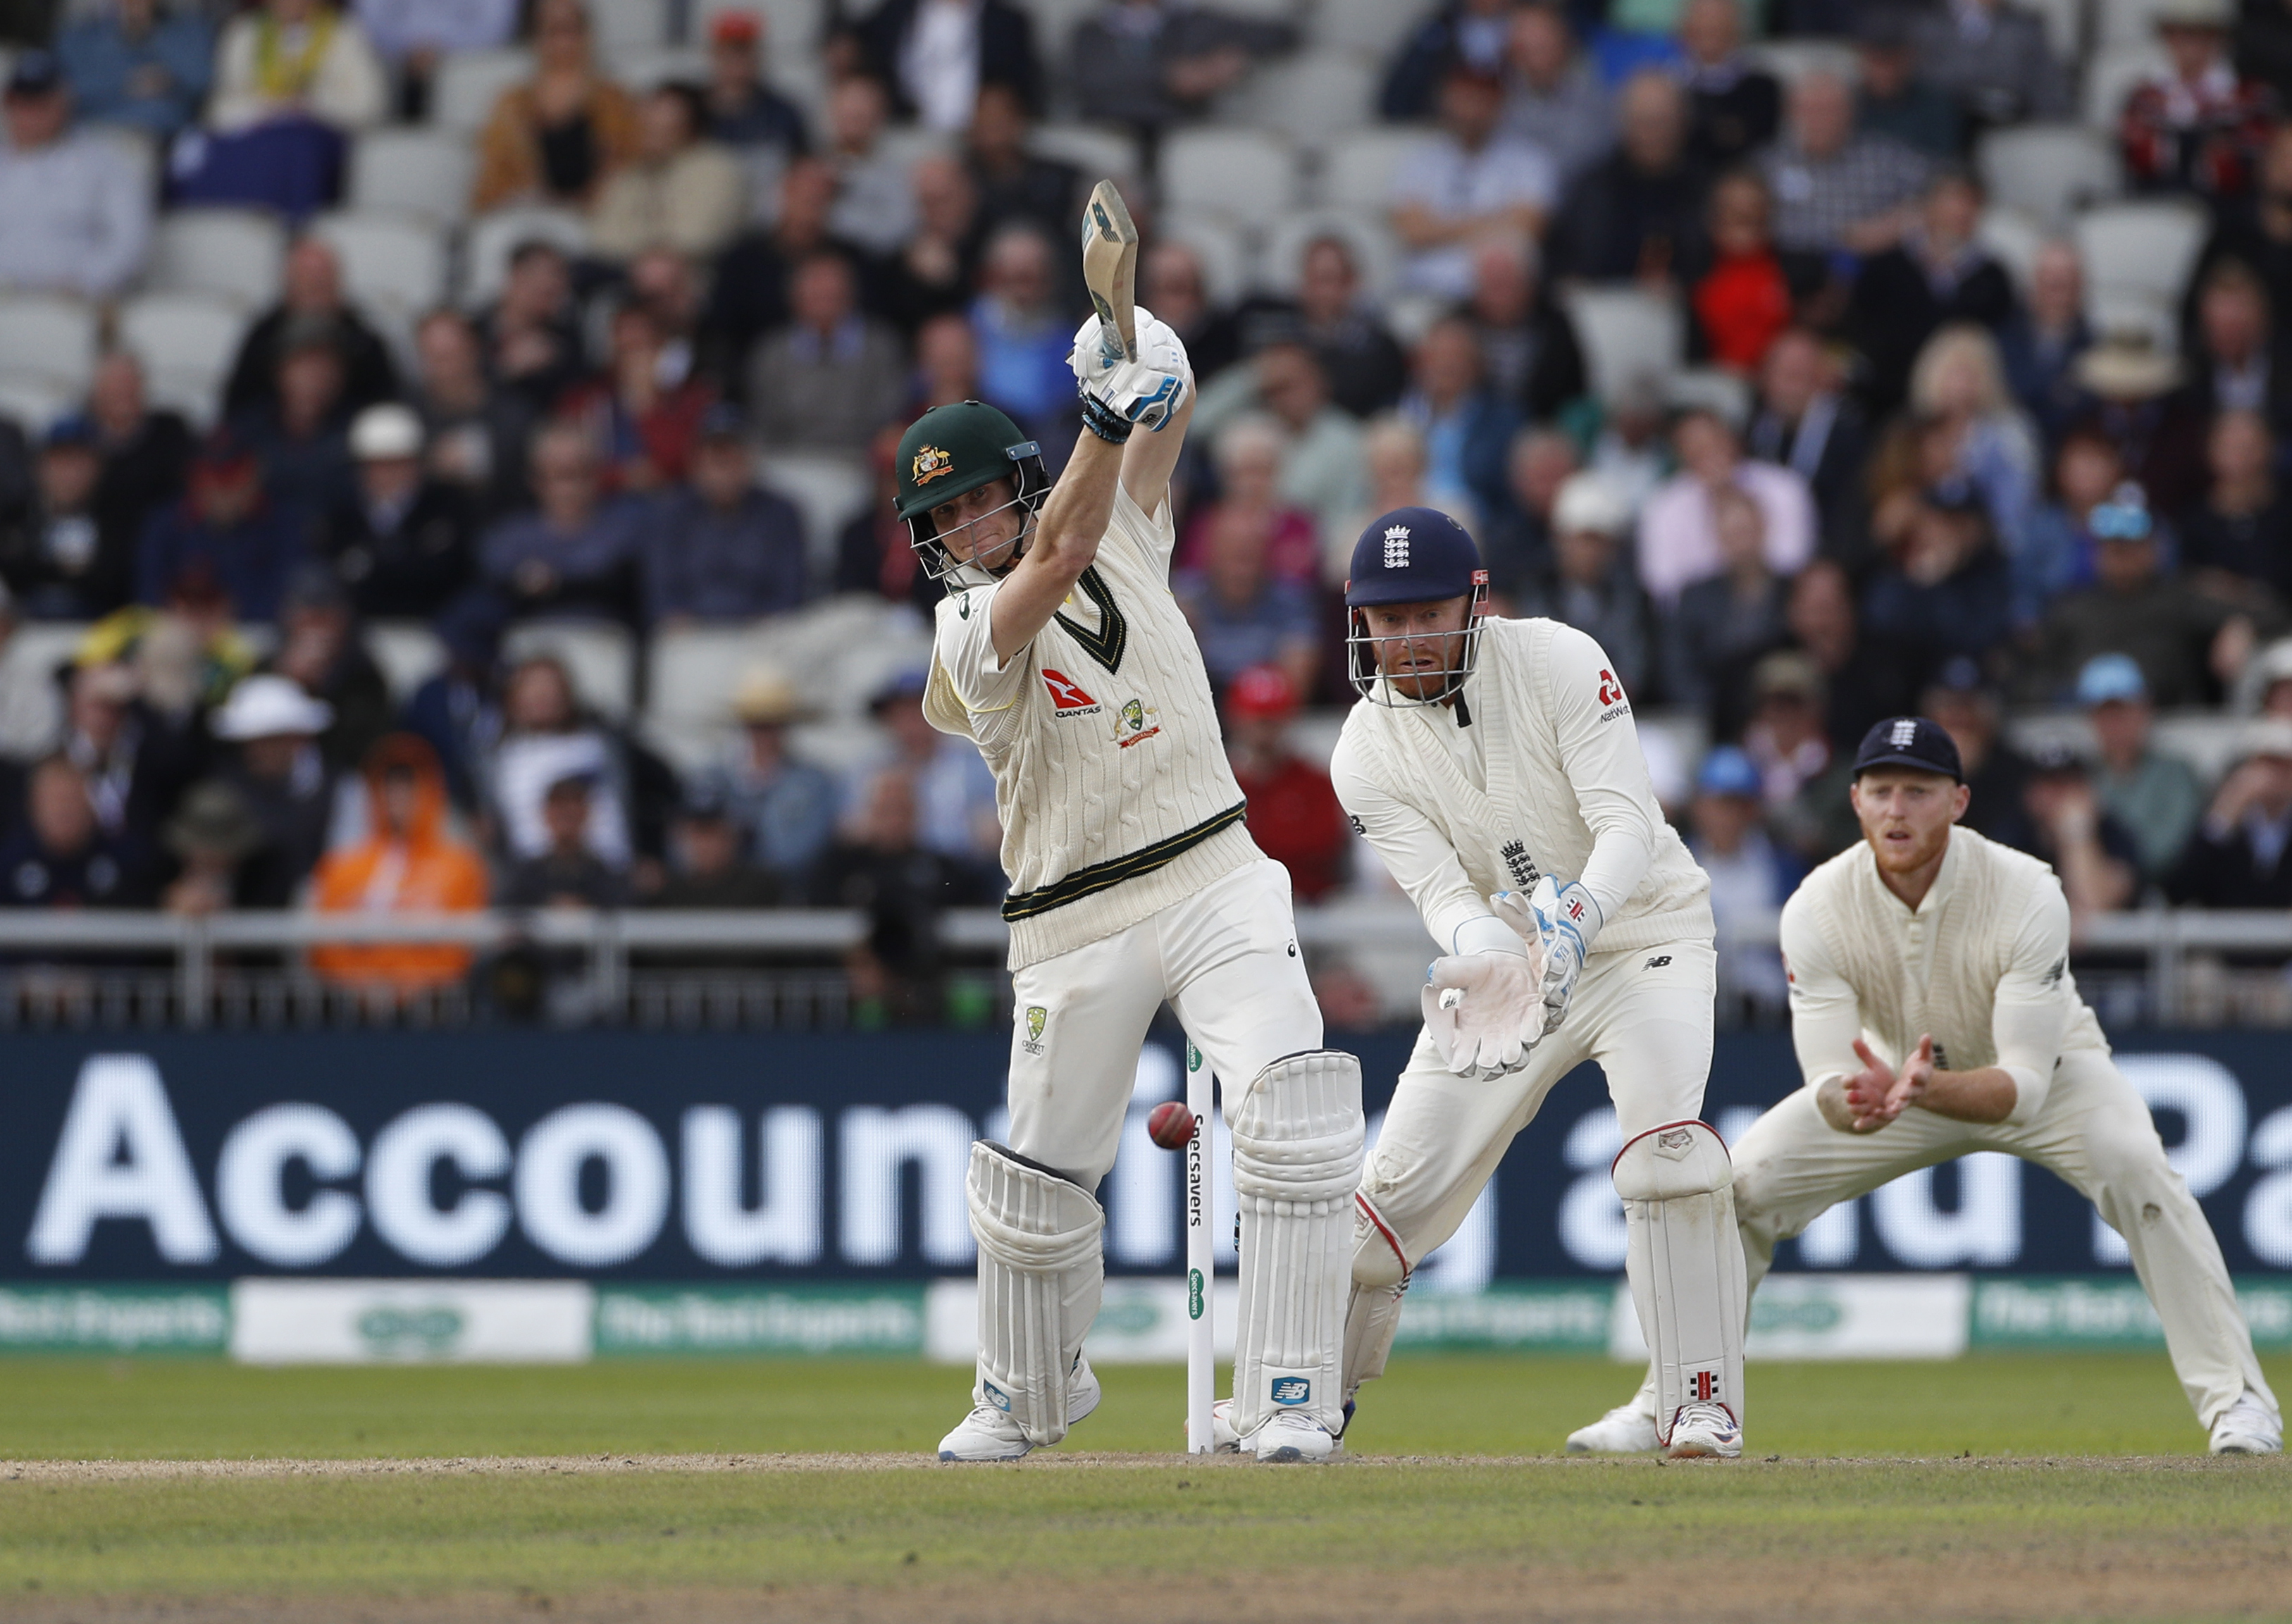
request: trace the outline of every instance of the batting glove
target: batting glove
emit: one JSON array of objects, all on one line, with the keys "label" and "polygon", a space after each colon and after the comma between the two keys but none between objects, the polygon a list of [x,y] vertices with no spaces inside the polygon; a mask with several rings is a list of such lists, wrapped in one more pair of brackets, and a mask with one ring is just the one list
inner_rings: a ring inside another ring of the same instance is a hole
[{"label": "batting glove", "polygon": [[1558,884],[1547,875],[1539,880],[1526,900],[1511,892],[1491,895],[1490,903],[1496,913],[1527,940],[1540,946],[1543,964],[1542,998],[1546,1015],[1544,1030],[1548,1032],[1560,1027],[1591,944],[1603,920],[1596,901],[1580,883]]},{"label": "batting glove", "polygon": [[1118,337],[1093,313],[1078,327],[1069,359],[1081,393],[1126,422],[1158,432],[1183,404],[1193,380],[1184,346],[1173,328],[1140,305],[1134,312],[1139,360],[1126,360]]},{"label": "batting glove", "polygon": [[1443,1062],[1453,1073],[1474,1080],[1489,1080],[1521,1070],[1546,1025],[1539,969],[1535,958],[1499,950],[1445,957],[1431,964],[1420,999],[1426,1030]]}]

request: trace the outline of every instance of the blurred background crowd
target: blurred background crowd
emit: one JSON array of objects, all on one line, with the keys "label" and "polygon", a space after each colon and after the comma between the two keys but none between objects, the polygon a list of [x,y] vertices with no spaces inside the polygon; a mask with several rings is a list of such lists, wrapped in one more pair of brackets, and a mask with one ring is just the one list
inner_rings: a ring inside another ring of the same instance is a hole
[{"label": "blurred background crowd", "polygon": [[[4,0],[0,212],[0,905],[14,908],[867,907],[870,974],[925,966],[937,909],[999,897],[994,788],[974,751],[921,719],[932,583],[884,499],[900,429],[935,403],[991,400],[1063,461],[1078,427],[1065,352],[1082,309],[1073,228],[1090,182],[1119,180],[1146,234],[1139,297],[1186,338],[1201,391],[1178,500],[1174,589],[1199,634],[1257,836],[1313,903],[1390,888],[1346,830],[1322,769],[1344,704],[1342,582],[1363,522],[1408,502],[1451,511],[1481,538],[1501,612],[1556,616],[1598,637],[1634,701],[1661,794],[1712,876],[1722,919],[1760,917],[1852,835],[1844,764],[1873,719],[1915,707],[1943,722],[1970,764],[1973,826],[2053,862],[2081,918],[2150,903],[2283,909],[2292,896],[2292,0],[372,0],[159,4],[158,0]],[[330,948],[312,966],[338,981],[413,988],[466,973],[459,949]],[[1771,949],[1742,951],[1727,996],[1755,1016],[1782,1001]]]}]

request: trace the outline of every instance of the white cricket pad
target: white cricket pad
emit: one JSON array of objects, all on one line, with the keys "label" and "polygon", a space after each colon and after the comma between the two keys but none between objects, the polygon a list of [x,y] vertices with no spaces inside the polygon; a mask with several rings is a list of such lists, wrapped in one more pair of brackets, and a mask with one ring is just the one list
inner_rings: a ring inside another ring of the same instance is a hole
[{"label": "white cricket pad", "polygon": [[1413,1273],[1393,1231],[1365,1192],[1356,1192],[1354,1242],[1350,1293],[1343,1330],[1341,1400],[1352,1400],[1362,1383],[1383,1375],[1401,1317],[1403,1299]]},{"label": "white cricket pad", "polygon": [[1352,1054],[1314,1050],[1271,1063],[1244,1092],[1230,1119],[1240,1221],[1240,1296],[1236,1337],[1234,1390],[1236,1430],[1246,1439],[1276,1410],[1308,1416],[1334,1434],[1342,1424],[1342,1344],[1353,1249],[1355,1193],[1362,1165],[1364,1131],[1359,1062]]},{"label": "white cricket pad", "polygon": [[1697,1402],[1722,1403],[1741,1426],[1744,1419],[1743,1349],[1747,1294],[1745,1261],[1731,1198],[1731,1161],[1723,1141],[1707,1123],[1688,1121],[1666,1125],[1633,1138],[1618,1156],[1610,1171],[1625,1208],[1628,1244],[1626,1266],[1638,1315],[1651,1354],[1657,1389],[1656,1426],[1667,1446],[1682,1407]]},{"label": "white cricket pad", "polygon": [[1099,1307],[1103,1279],[1103,1211],[1091,1194],[1078,1184],[990,1141],[974,1143],[966,1184],[970,1218],[979,1248],[978,1377],[975,1401],[1007,1413],[1029,1444],[1040,1447],[1058,1442],[1069,1430],[1069,1376]]}]

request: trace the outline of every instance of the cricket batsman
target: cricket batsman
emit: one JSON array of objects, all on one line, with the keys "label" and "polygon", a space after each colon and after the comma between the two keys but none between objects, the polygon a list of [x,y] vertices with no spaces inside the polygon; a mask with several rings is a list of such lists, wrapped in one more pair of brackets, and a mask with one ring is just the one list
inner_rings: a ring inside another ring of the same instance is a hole
[{"label": "cricket batsman", "polygon": [[1425,1020],[1358,1193],[1344,1362],[1346,1398],[1384,1369],[1411,1271],[1457,1229],[1506,1150],[1557,1080],[1589,1057],[1603,1070],[1626,1141],[1611,1170],[1626,1211],[1633,1297],[1658,1371],[1651,1435],[1676,1458],[1740,1455],[1745,1279],[1730,1193],[1733,1173],[1723,1141],[1700,1117],[1713,1047],[1715,958],[1707,881],[1657,806],[1627,699],[1596,642],[1559,621],[1489,617],[1486,573],[1471,537],[1449,517],[1412,506],[1374,520],[1355,547],[1347,589],[1349,671],[1364,700],[1349,714],[1330,770],[1340,800],[1442,945],[1423,994]]},{"label": "cricket batsman", "polygon": [[[1768,1272],[1777,1241],[1799,1235],[1824,1211],[1909,1172],[1980,1151],[2006,1151],[2047,1168],[2078,1189],[2127,1241],[2136,1273],[2161,1319],[2172,1362],[2216,1454],[2274,1454],[2281,1449],[2281,1415],[2257,1362],[2219,1247],[2199,1205],[2167,1160],[2145,1102],[2116,1067],[2101,1028],[2067,968],[2071,917],[2059,881],[2046,864],[1958,826],[1970,797],[1952,739],[1929,718],[1881,721],[1860,744],[1850,795],[1864,840],[1812,871],[1785,905],[1780,921],[1795,1043],[1804,1084],[1763,1115],[1735,1146],[1734,1210],[1752,1287]],[[1659,1401],[1648,1391],[1570,1437],[1569,1450],[1626,1452],[1654,1448]]]},{"label": "cricket batsman", "polygon": [[925,712],[936,727],[973,739],[997,778],[1016,1017],[1008,1086],[1010,1144],[975,1143],[966,1190],[979,1252],[979,1355],[972,1412],[940,1442],[942,1461],[1009,1460],[1059,1441],[1099,1403],[1100,1386],[1081,1351],[1102,1297],[1103,1212],[1094,1192],[1113,1162],[1149,1022],[1166,998],[1193,1043],[1223,1079],[1240,1209],[1241,1290],[1231,1413],[1258,1461],[1320,1461],[1334,1454],[1341,1425],[1339,1348],[1363,1129],[1358,1062],[1322,1048],[1322,1020],[1296,948],[1287,873],[1251,842],[1197,642],[1166,584],[1174,537],[1167,488],[1193,406],[1192,377],[1184,348],[1171,327],[1138,308],[1135,361],[1098,315],[1085,320],[1069,358],[1082,392],[1085,432],[1055,487],[1048,485],[1037,448],[1001,410],[972,400],[933,408],[909,428],[898,448],[898,505],[923,562],[951,589],[940,604]]}]

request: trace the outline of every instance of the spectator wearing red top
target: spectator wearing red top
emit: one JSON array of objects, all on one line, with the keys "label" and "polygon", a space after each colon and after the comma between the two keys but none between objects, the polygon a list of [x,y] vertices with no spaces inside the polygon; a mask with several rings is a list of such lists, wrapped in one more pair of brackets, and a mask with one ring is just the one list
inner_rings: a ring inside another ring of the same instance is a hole
[{"label": "spectator wearing red top", "polygon": [[1287,733],[1298,703],[1296,690],[1279,667],[1263,664],[1246,669],[1236,677],[1227,692],[1227,746],[1231,768],[1247,800],[1248,828],[1258,847],[1289,870],[1294,896],[1301,901],[1316,902],[1337,888],[1345,877],[1349,844],[1346,820],[1327,772],[1295,754]]},{"label": "spectator wearing red top", "polygon": [[1708,220],[1714,262],[1692,288],[1691,303],[1704,349],[1714,364],[1747,376],[1756,371],[1772,341],[1791,325],[1795,312],[1791,287],[1771,237],[1771,200],[1763,182],[1753,172],[1740,171],[1724,175],[1713,188]]},{"label": "spectator wearing red top", "polygon": [[2231,0],[2165,0],[2154,9],[2153,20],[2170,62],[2169,68],[2142,81],[2128,96],[2119,126],[2127,177],[2138,190],[2191,191],[2213,201],[2247,195],[2272,128],[2277,103],[2267,85],[2240,77],[2227,49],[2235,11]]},{"label": "spectator wearing red top", "polygon": [[714,394],[705,384],[666,362],[664,344],[653,317],[642,307],[627,304],[616,312],[611,323],[610,360],[603,376],[569,392],[558,414],[585,426],[599,451],[600,490],[607,496],[641,493],[682,482],[687,475],[702,419]]}]

